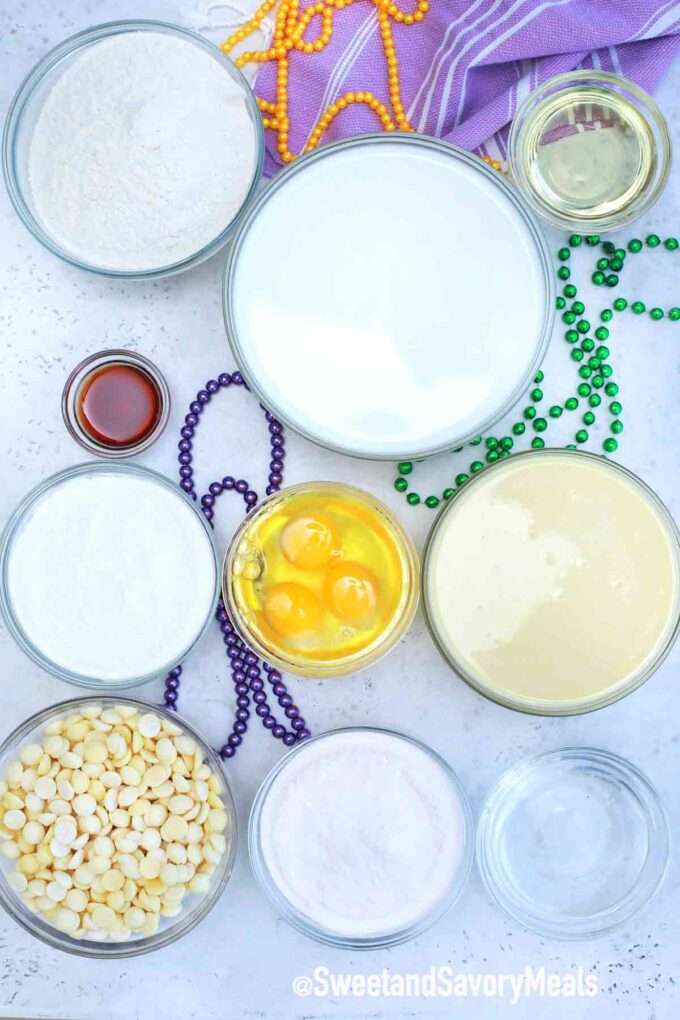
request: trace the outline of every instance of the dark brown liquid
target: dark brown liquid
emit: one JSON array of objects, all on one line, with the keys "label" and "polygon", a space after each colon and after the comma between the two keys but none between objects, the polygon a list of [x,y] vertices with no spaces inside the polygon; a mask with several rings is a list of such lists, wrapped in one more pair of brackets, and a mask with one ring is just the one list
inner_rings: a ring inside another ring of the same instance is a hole
[{"label": "dark brown liquid", "polygon": [[81,426],[93,440],[108,446],[125,447],[141,442],[153,431],[159,419],[161,411],[161,397],[153,380],[142,370],[130,365],[113,363],[98,369],[85,379],[81,387],[76,401],[78,418]]}]

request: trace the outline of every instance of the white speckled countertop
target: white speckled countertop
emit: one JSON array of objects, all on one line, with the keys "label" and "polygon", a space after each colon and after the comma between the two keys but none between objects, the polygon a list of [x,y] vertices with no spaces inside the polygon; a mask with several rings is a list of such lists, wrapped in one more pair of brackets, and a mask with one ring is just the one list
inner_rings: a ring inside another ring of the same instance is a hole
[{"label": "white speckled countertop", "polygon": [[[281,746],[252,722],[248,739],[229,768],[243,825],[235,877],[209,917],[181,942],[153,956],[117,962],[88,961],[60,954],[40,944],[3,914],[0,918],[0,1017],[181,1020],[395,1017],[535,1017],[559,1020],[667,1020],[680,1014],[680,864],[674,859],[660,896],[630,925],[609,938],[567,945],[538,938],[507,919],[490,903],[475,873],[457,908],[415,942],[381,953],[351,954],[324,948],[296,933],[272,912],[251,878],[243,837],[249,806],[259,782],[281,752]],[[125,285],[96,279],[60,263],[32,240],[17,220],[2,188],[0,199],[0,417],[3,451],[0,521],[4,520],[24,493],[47,474],[85,459],[61,425],[60,396],[66,374],[86,354],[108,346],[134,347],[155,360],[167,375],[175,403],[167,435],[140,461],[171,475],[176,470],[176,434],[187,404],[206,379],[232,366],[222,324],[220,286],[224,255],[184,276],[152,284]],[[649,683],[621,703],[589,716],[549,720],[514,714],[485,701],[455,678],[442,663],[419,619],[399,648],[381,664],[351,679],[291,684],[313,731],[362,722],[402,729],[430,743],[452,763],[478,811],[488,790],[504,769],[525,755],[566,744],[587,743],[622,753],[647,772],[666,802],[676,844],[680,831],[678,725],[680,644]],[[619,450],[621,461],[650,483],[680,519],[680,323],[651,324],[647,317],[622,316],[614,325],[611,338],[626,426]],[[340,973],[419,973],[442,963],[469,974],[520,973],[529,964],[563,975],[580,967],[599,976],[600,994],[591,999],[494,999],[297,998],[290,989],[293,978],[323,964]],[[47,48],[94,23],[128,17],[154,17],[197,26],[191,6],[157,0],[5,1],[0,12],[2,115],[19,81]],[[262,492],[266,454],[265,429],[254,399],[229,391],[207,409],[197,444],[196,476],[206,483],[224,474],[245,475]],[[233,694],[218,633],[213,629],[186,663],[180,709],[218,745],[231,725]],[[287,482],[331,477],[366,485],[393,505],[421,545],[433,515],[424,508],[409,509],[392,488],[393,468],[342,460],[290,435]],[[31,712],[76,693],[29,662],[0,629],[2,680],[1,739]],[[679,254],[645,252],[625,272],[621,293],[663,305],[680,304]],[[680,169],[676,169],[662,201],[633,232],[680,235]],[[573,391],[574,371],[557,328],[546,371],[546,397],[561,399]],[[680,144],[680,65],[675,65],[657,94]],[[452,471],[450,455],[419,467],[419,491],[439,488]],[[223,496],[218,513],[218,537],[224,544],[240,513],[237,501]],[[574,280],[580,284],[592,271],[591,255],[574,259]],[[592,319],[603,305],[602,292],[582,288]],[[160,700],[160,684],[141,690],[150,701]],[[563,439],[574,426],[564,415],[559,426]]]}]

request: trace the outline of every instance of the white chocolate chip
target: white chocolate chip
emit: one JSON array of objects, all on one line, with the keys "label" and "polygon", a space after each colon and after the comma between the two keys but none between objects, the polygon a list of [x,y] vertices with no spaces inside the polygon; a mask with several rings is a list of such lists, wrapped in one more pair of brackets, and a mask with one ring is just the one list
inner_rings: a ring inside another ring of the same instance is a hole
[{"label": "white chocolate chip", "polygon": [[73,772],[71,781],[75,794],[80,795],[85,794],[89,787],[90,777],[81,769],[80,769]]},{"label": "white chocolate chip", "polygon": [[75,794],[73,786],[68,779],[62,778],[57,783],[57,791],[59,795],[59,798],[67,802],[71,801]]},{"label": "white chocolate chip", "polygon": [[139,797],[140,792],[138,786],[126,786],[121,788],[118,794],[118,806],[123,809],[129,808]]},{"label": "white chocolate chip", "polygon": [[75,819],[70,816],[59,817],[54,826],[54,835],[56,840],[64,846],[69,847],[73,844],[78,835],[78,829]]},{"label": "white chocolate chip", "polygon": [[92,740],[85,743],[83,754],[84,762],[90,764],[103,764],[106,760],[108,756],[108,750],[106,744],[100,740]]},{"label": "white chocolate chip", "polygon": [[204,802],[208,799],[209,789],[208,784],[203,780],[198,779],[194,783],[194,790],[196,797],[200,802]]},{"label": "white chocolate chip", "polygon": [[178,885],[172,886],[167,889],[164,895],[166,902],[177,903],[181,901],[186,893],[186,886],[179,884]]},{"label": "white chocolate chip", "polygon": [[102,882],[105,890],[110,893],[116,892],[120,891],[123,887],[125,880],[123,873],[119,869],[112,868],[103,875]]},{"label": "white chocolate chip", "polygon": [[55,881],[52,881],[47,885],[46,896],[55,903],[59,903],[66,897],[67,891],[61,884]]},{"label": "white chocolate chip", "polygon": [[41,843],[45,836],[45,827],[38,821],[32,820],[27,823],[23,830],[22,835],[23,839],[29,844],[34,845]]},{"label": "white chocolate chip", "polygon": [[116,789],[120,787],[122,783],[122,778],[120,773],[115,771],[107,770],[100,775],[100,780],[107,789]]},{"label": "white chocolate chip", "polygon": [[59,798],[58,798],[50,802],[49,807],[50,812],[57,816],[66,815],[70,815],[71,811],[69,803]]},{"label": "white chocolate chip", "polygon": [[111,859],[102,855],[95,854],[89,861],[89,869],[96,875],[102,875],[111,868]]},{"label": "white chocolate chip", "polygon": [[160,848],[161,844],[161,836],[157,828],[147,828],[141,835],[141,840],[140,844],[145,850],[150,851]]},{"label": "white chocolate chip", "polygon": [[191,797],[185,794],[179,794],[174,796],[170,797],[168,804],[168,808],[171,813],[177,815],[184,815],[191,810],[195,803]]},{"label": "white chocolate chip", "polygon": [[203,856],[201,848],[197,842],[195,843],[188,843],[187,848],[187,857],[189,862],[196,866],[197,866],[203,861]]},{"label": "white chocolate chip", "polygon": [[12,832],[22,830],[26,822],[26,815],[21,809],[11,809],[4,814],[3,823],[6,828]]},{"label": "white chocolate chip", "polygon": [[133,931],[139,931],[143,926],[146,919],[146,914],[140,907],[129,907],[124,914],[124,923]]},{"label": "white chocolate chip", "polygon": [[58,760],[69,750],[68,740],[61,735],[56,734],[47,737],[43,745],[44,751],[51,757]]},{"label": "white chocolate chip", "polygon": [[145,936],[149,937],[157,933],[159,925],[159,918],[153,914],[147,914],[146,917],[142,932]]},{"label": "white chocolate chip", "polygon": [[122,853],[118,855],[117,864],[125,877],[132,880],[136,880],[140,878],[140,868],[138,860],[131,854],[124,854]]},{"label": "white chocolate chip", "polygon": [[103,804],[106,810],[110,813],[116,810],[118,803],[118,790],[114,788],[107,789],[103,799]]},{"label": "white chocolate chip", "polygon": [[65,898],[65,906],[74,911],[80,913],[84,911],[89,901],[87,895],[84,890],[76,889],[71,889],[67,894]]},{"label": "white chocolate chip", "polygon": [[20,759],[24,766],[33,766],[37,765],[41,758],[43,753],[43,749],[41,745],[36,743],[29,743],[24,745],[20,752]]},{"label": "white chocolate chip", "polygon": [[57,910],[54,915],[53,922],[57,928],[66,933],[71,934],[78,928],[79,922],[79,917],[77,913],[66,907],[64,907]]},{"label": "white chocolate chip", "polygon": [[97,805],[94,797],[86,793],[82,793],[73,798],[73,809],[79,817],[86,817],[94,813]]},{"label": "white chocolate chip", "polygon": [[107,836],[99,836],[94,840],[93,847],[95,854],[101,856],[109,858],[114,856],[115,848],[113,841]]},{"label": "white chocolate chip", "polygon": [[160,874],[162,865],[160,860],[150,855],[145,856],[139,864],[139,870],[142,877],[146,879],[156,879]]},{"label": "white chocolate chip", "polygon": [[43,800],[48,801],[54,799],[57,793],[57,786],[53,779],[48,776],[41,776],[36,779],[34,786],[34,791],[35,795]]},{"label": "white chocolate chip", "polygon": [[107,724],[114,725],[121,723],[123,719],[123,715],[116,709],[112,708],[108,708],[103,710],[100,717],[102,722]]},{"label": "white chocolate chip", "polygon": [[137,848],[137,842],[128,835],[120,835],[115,837],[115,847],[118,852],[124,854],[133,854]]},{"label": "white chocolate chip", "polygon": [[13,889],[17,892],[20,893],[26,890],[28,883],[27,879],[23,873],[12,871],[8,876],[8,882]]},{"label": "white chocolate chip", "polygon": [[83,863],[84,859],[84,851],[81,847],[71,857],[68,862],[68,867],[71,869],[76,869]]},{"label": "white chocolate chip", "polygon": [[144,774],[144,780],[147,786],[153,789],[161,786],[168,778],[170,771],[166,766],[160,764],[156,764],[149,767]]},{"label": "white chocolate chip", "polygon": [[226,827],[228,820],[227,813],[223,810],[213,810],[210,813],[205,823],[205,828],[207,832],[212,833],[222,832]]},{"label": "white chocolate chip", "polygon": [[156,748],[156,755],[160,763],[167,765],[171,765],[177,760],[177,751],[172,741],[167,737],[163,736],[157,741]]},{"label": "white chocolate chip", "polygon": [[100,818],[96,815],[91,815],[79,818],[79,827],[81,831],[90,835],[98,835],[102,830],[103,824]]},{"label": "white chocolate chip", "polygon": [[175,864],[184,864],[187,860],[187,848],[181,844],[177,843],[170,843],[167,848],[167,854],[168,860]]},{"label": "white chocolate chip", "polygon": [[125,740],[121,734],[113,732],[109,734],[106,739],[106,743],[108,750],[113,758],[120,758],[124,756],[127,750],[127,745]]},{"label": "white chocolate chip", "polygon": [[61,755],[60,760],[61,764],[66,768],[77,769],[83,765],[82,757],[70,751],[66,751]]},{"label": "white chocolate chip", "polygon": [[113,910],[107,906],[101,905],[96,907],[92,913],[92,919],[95,925],[106,930],[113,928],[115,921],[115,914]]},{"label": "white chocolate chip", "polygon": [[181,914],[186,893],[207,893],[211,874],[226,851],[229,815],[221,798],[222,780],[204,760],[195,740],[169,719],[150,711],[142,714],[132,705],[111,707],[88,703],[47,725],[42,741],[25,744],[0,778],[0,853],[14,864],[7,881],[31,910],[74,939],[123,942],[136,937],[151,937],[158,929],[160,916],[171,919]]},{"label": "white chocolate chip", "polygon": [[160,733],[161,727],[160,719],[154,713],[147,713],[139,717],[137,726],[139,733],[146,738],[155,738]]},{"label": "white chocolate chip", "polygon": [[139,771],[130,765],[127,765],[122,768],[120,772],[122,783],[128,786],[138,787],[141,781],[141,775]]},{"label": "white chocolate chip", "polygon": [[197,749],[195,741],[186,734],[182,734],[176,737],[175,744],[176,748],[182,755],[187,756],[195,754]]},{"label": "white chocolate chip", "polygon": [[196,893],[205,893],[208,891],[210,884],[209,876],[202,874],[196,874],[189,884],[190,891]]}]

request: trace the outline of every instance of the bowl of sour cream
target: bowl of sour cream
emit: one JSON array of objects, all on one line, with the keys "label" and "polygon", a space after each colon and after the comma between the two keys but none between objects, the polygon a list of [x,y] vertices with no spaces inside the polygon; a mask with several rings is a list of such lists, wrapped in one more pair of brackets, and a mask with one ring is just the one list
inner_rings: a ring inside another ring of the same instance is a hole
[{"label": "bowl of sour cream", "polygon": [[165,476],[139,466],[91,462],[57,473],[29,492],[9,520],[0,542],[0,606],[8,629],[22,649],[46,671],[76,685],[101,690],[134,686],[163,676],[194,647],[208,623],[218,600],[219,578],[215,546],[208,523],[181,490]]}]

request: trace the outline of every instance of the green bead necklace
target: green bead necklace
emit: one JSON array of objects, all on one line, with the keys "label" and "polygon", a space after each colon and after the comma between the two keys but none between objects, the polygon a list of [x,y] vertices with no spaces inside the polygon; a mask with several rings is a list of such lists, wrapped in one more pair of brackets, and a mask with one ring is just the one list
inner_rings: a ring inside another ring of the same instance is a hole
[{"label": "green bead necklace", "polygon": [[[621,418],[622,408],[610,358],[608,325],[616,314],[629,309],[635,316],[647,312],[645,302],[618,297],[600,311],[600,324],[593,331],[583,301],[577,299],[577,287],[570,281],[571,271],[568,265],[573,250],[584,245],[600,250],[591,279],[596,286],[616,288],[628,254],[637,254],[645,247],[652,249],[662,246],[669,251],[676,251],[680,245],[676,238],[670,236],[662,242],[657,234],[649,233],[644,241],[633,237],[624,249],[609,241],[602,241],[598,235],[570,234],[567,244],[557,251],[557,277],[564,285],[555,303],[566,328],[564,339],[570,348],[569,355],[577,367],[578,382],[575,395],[549,407],[546,414],[540,415],[538,407],[545,398],[540,384],[544,381],[544,371],[539,371],[534,379],[527,406],[523,408],[520,418],[511,425],[508,436],[478,436],[466,445],[477,450],[477,458],[470,462],[468,472],[460,472],[440,496],[430,495],[423,499],[408,485],[415,466],[411,460],[397,464],[398,476],[394,482],[395,490],[404,494],[408,504],[414,506],[422,503],[432,509],[449,500],[459,488],[487,465],[511,455],[517,441],[538,450],[545,446],[544,434],[552,422],[585,406],[580,426],[574,433],[574,442],[566,445],[568,449],[586,448],[590,440],[589,428],[596,423],[596,410],[602,407],[603,395],[609,402],[606,407],[611,435],[602,442],[603,456],[615,452],[624,427]],[[673,321],[680,321],[680,306],[665,311],[659,307],[650,308],[647,313],[654,322],[666,317]],[[462,453],[463,446],[452,452]]]}]

